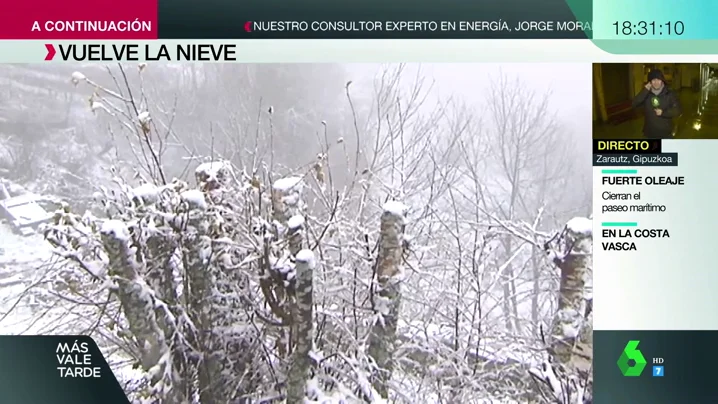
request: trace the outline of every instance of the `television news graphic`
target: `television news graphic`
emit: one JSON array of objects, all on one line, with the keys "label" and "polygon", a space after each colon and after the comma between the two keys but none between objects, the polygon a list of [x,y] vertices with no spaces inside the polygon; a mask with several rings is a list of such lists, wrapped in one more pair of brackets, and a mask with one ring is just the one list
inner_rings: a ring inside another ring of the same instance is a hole
[{"label": "television news graphic", "polygon": [[135,62],[140,61],[155,62],[159,61],[190,62],[230,62],[237,61],[237,44],[188,43],[184,44],[168,45],[158,43],[141,45],[129,43],[121,44],[44,44],[47,50],[46,61],[57,60],[79,62]]},{"label": "television news graphic", "polygon": [[4,367],[3,375],[0,379],[0,402],[18,404],[52,403],[57,404],[129,404],[125,394],[99,348],[91,337],[79,335],[53,336],[41,335],[13,336],[1,335],[0,340],[0,366]]},{"label": "television news graphic", "polygon": [[[359,3],[339,3],[328,0],[322,0],[295,7],[273,1],[246,0],[241,3],[211,0],[201,2],[158,0],[141,1],[133,0],[121,4],[105,0],[94,1],[77,0],[63,6],[28,1],[9,4],[0,19],[0,38],[18,40],[141,40],[164,39],[373,39],[505,38],[584,39],[592,37],[592,11],[590,6],[573,7],[561,0],[545,0],[538,9],[528,0],[519,0],[512,3],[467,2],[456,0],[447,0],[441,3],[398,0],[390,3],[380,0],[371,0]],[[406,10],[411,10],[411,15],[407,17]]]},{"label": "television news graphic", "polygon": [[[620,404],[645,403],[667,404],[679,402],[715,402],[718,398],[718,393],[714,388],[714,380],[705,373],[709,371],[709,364],[718,359],[718,349],[711,339],[718,337],[718,331],[666,330],[610,330],[602,329],[594,331],[594,402],[602,403],[607,402]],[[614,351],[614,355],[607,354]]]},{"label": "television news graphic", "polygon": [[[715,65],[710,63],[647,63],[594,63],[593,68],[593,232],[594,364],[594,402],[667,404],[678,402],[715,402],[718,398],[704,364],[718,358],[718,352],[709,341],[716,336],[718,320],[700,314],[702,309],[713,305],[717,280],[712,269],[714,258],[705,252],[714,250],[712,223],[718,219],[714,208],[716,201],[714,177],[705,170],[716,162],[718,131]],[[670,375],[680,375],[680,382]],[[685,268],[692,268],[687,277]]]},{"label": "television news graphic", "polygon": [[624,376],[637,377],[641,375],[647,363],[647,362],[642,353],[638,348],[640,341],[633,340],[628,342],[617,362],[619,368]]}]

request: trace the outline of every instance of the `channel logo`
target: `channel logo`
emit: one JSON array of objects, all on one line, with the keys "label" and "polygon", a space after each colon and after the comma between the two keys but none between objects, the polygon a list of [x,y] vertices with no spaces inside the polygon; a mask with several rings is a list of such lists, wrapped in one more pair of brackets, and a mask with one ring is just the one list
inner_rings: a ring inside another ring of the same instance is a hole
[{"label": "channel logo", "polygon": [[638,348],[640,341],[636,340],[630,340],[627,344],[617,362],[617,364],[623,376],[630,377],[637,377],[641,375],[648,363],[642,353]]}]

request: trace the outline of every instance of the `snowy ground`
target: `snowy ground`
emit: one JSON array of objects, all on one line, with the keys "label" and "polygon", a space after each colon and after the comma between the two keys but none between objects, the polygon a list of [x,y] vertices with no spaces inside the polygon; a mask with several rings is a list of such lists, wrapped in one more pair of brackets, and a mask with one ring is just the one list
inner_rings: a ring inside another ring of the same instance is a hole
[{"label": "snowy ground", "polygon": [[32,314],[27,306],[27,299],[23,298],[25,292],[32,284],[36,271],[44,266],[47,261],[51,259],[51,252],[49,247],[39,235],[25,237],[15,234],[7,224],[0,224],[0,316],[0,329],[3,334],[15,334],[22,333],[27,327]]},{"label": "snowy ground", "polygon": [[78,333],[73,324],[83,324],[81,313],[68,312],[68,307],[48,295],[46,286],[48,274],[48,269],[55,261],[49,244],[43,240],[41,235],[35,234],[24,237],[14,232],[5,222],[0,227],[0,332],[5,335]]}]

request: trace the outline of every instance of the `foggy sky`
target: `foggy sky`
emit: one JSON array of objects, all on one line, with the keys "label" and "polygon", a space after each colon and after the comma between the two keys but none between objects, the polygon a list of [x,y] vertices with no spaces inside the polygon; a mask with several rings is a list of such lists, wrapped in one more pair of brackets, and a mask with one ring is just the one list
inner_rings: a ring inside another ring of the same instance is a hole
[{"label": "foggy sky", "polygon": [[[480,111],[484,106],[486,95],[493,79],[503,74],[509,78],[519,77],[523,85],[532,87],[540,96],[550,91],[550,107],[559,117],[568,130],[575,132],[582,139],[577,139],[583,148],[590,145],[592,122],[592,81],[591,64],[587,63],[428,63],[424,64],[407,64],[407,77],[411,77],[419,68],[423,75],[434,80],[433,93],[443,99],[455,96]],[[360,81],[366,80],[386,65],[374,64],[345,64],[350,78],[357,81],[356,76],[361,77]]]}]

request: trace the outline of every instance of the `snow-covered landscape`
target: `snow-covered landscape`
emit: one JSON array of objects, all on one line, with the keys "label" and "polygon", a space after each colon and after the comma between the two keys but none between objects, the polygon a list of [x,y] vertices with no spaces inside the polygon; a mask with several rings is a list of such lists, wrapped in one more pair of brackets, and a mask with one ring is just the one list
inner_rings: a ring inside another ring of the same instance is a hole
[{"label": "snow-covered landscape", "polygon": [[590,100],[576,101],[568,76],[582,77],[584,67],[567,65],[210,65],[3,65],[0,71],[0,85],[6,88],[0,101],[0,177],[10,199],[32,191],[52,217],[23,236],[18,223],[6,218],[0,225],[0,329],[3,334],[90,334],[101,347],[132,403],[527,403],[579,404],[592,402],[591,249]]}]

